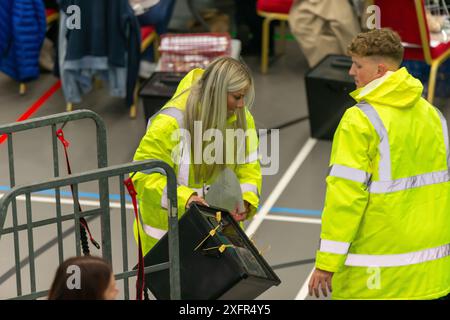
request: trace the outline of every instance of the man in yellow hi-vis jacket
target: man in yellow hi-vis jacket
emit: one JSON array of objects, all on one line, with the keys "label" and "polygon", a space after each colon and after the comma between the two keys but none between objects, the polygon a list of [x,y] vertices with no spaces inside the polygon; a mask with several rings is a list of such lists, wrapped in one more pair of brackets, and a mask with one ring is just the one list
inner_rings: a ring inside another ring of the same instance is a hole
[{"label": "man in yellow hi-vis jacket", "polygon": [[[156,159],[164,161],[174,168],[177,179],[178,212],[180,217],[192,202],[207,204],[204,198],[206,192],[217,176],[226,168],[233,170],[239,180],[245,207],[232,213],[236,221],[242,221],[253,216],[258,208],[262,178],[260,164],[258,157],[258,140],[254,120],[248,109],[252,104],[254,97],[253,81],[250,72],[246,66],[233,58],[219,58],[211,63],[205,70],[195,69],[188,73],[180,83],[174,96],[158,113],[149,120],[147,131],[135,153],[134,160]],[[166,178],[163,172],[139,172],[132,178],[138,195],[142,224],[140,230],[143,254],[146,254],[167,231],[168,225]],[[211,149],[211,138],[207,133],[216,132],[223,137],[222,142],[216,137],[213,144],[224,149],[208,159],[203,158],[210,153],[205,151]],[[246,134],[240,145],[238,139],[228,139],[227,130],[232,130],[232,134],[240,130]],[[189,143],[181,143],[182,133],[189,133],[183,137],[191,137]],[[135,222],[135,235],[137,238],[137,227]],[[226,149],[234,143],[235,147]],[[229,157],[230,150],[235,152]]]},{"label": "man in yellow hi-vis jacket", "polygon": [[350,94],[358,103],[346,111],[336,131],[333,142],[322,223],[320,247],[317,253],[315,269],[309,283],[310,293],[319,296],[320,289],[325,296],[330,289],[333,299],[438,299],[450,293],[450,186],[449,178],[450,159],[447,123],[440,111],[422,98],[423,85],[403,68],[399,69],[403,56],[403,50],[399,36],[386,28],[359,34],[352,42],[348,49],[353,61],[350,73],[355,79],[357,90]]}]

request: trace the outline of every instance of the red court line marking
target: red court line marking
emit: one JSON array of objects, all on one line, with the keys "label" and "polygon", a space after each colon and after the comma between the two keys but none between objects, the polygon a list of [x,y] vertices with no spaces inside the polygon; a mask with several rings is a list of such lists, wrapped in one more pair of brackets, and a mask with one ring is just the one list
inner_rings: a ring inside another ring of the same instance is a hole
[{"label": "red court line marking", "polygon": [[[59,80],[46,92],[24,113],[15,121],[17,122],[22,121],[27,119],[41,107],[56,91],[60,89],[61,85],[61,81]],[[0,137],[0,144],[1,144],[7,139],[7,135],[5,134],[1,136]]]}]

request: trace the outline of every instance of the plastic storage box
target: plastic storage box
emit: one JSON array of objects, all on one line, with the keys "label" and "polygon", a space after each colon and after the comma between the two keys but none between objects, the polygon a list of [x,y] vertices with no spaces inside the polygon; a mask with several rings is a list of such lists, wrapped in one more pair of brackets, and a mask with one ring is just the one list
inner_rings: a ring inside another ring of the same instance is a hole
[{"label": "plastic storage box", "polygon": [[188,72],[195,68],[204,68],[212,61],[216,58],[222,56],[230,56],[232,51],[231,38],[228,33],[196,33],[194,34],[166,34],[161,37],[161,43],[159,49],[161,55],[159,63],[161,71],[178,72]]},{"label": "plastic storage box", "polygon": [[348,73],[351,66],[351,58],[339,55],[328,55],[316,66],[305,75],[305,81],[310,123],[311,137],[327,140],[332,140],[336,129],[346,109],[355,105],[357,103],[348,94],[356,89],[353,78]]},{"label": "plastic storage box", "polygon": [[142,86],[139,92],[140,99],[142,100],[146,122],[148,122],[149,118],[161,109],[165,104],[175,93],[178,85],[185,75],[185,73],[163,72],[154,72],[146,81]]}]

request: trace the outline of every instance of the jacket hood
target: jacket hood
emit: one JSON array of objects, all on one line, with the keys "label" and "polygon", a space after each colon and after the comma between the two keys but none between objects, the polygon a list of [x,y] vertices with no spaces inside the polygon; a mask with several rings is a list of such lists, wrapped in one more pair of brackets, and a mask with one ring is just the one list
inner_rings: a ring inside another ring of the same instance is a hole
[{"label": "jacket hood", "polygon": [[190,91],[189,89],[200,79],[204,72],[204,70],[202,69],[197,68],[190,71],[180,82],[175,93],[170,101],[167,102],[165,106],[176,107],[180,109],[184,109],[185,108]]},{"label": "jacket hood", "polygon": [[392,72],[379,79],[374,80],[365,86],[354,91],[350,95],[358,102],[365,101],[371,104],[375,103],[380,105],[401,108],[412,107],[421,97],[423,90],[423,86],[420,81],[409,74],[407,70],[404,67],[394,72]]}]

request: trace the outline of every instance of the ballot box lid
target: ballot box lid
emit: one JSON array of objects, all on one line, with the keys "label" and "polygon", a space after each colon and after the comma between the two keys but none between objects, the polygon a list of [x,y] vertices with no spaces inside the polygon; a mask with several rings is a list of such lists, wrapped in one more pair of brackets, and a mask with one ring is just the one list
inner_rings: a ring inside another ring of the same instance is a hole
[{"label": "ballot box lid", "polygon": [[315,78],[327,80],[332,80],[341,82],[354,83],[354,79],[349,75],[349,71],[351,67],[352,63],[351,57],[346,56],[342,55],[327,55],[314,67],[304,76],[307,78]]},{"label": "ballot box lid", "polygon": [[151,76],[147,79],[141,87],[138,95],[144,98],[150,97],[171,98],[175,92],[177,87],[179,83],[187,73],[173,72],[153,72]]},{"label": "ballot box lid", "polygon": [[[219,208],[201,206],[194,203],[180,219],[179,224],[181,295],[182,299],[204,300],[223,299],[254,299],[271,287],[281,283],[279,278],[261,255],[242,229],[234,220],[228,212]],[[146,274],[146,285],[157,299],[170,299],[170,294],[168,269]],[[158,242],[144,257],[145,266],[149,266],[168,262],[168,234],[166,234]],[[211,230],[215,230],[211,236]]]}]

